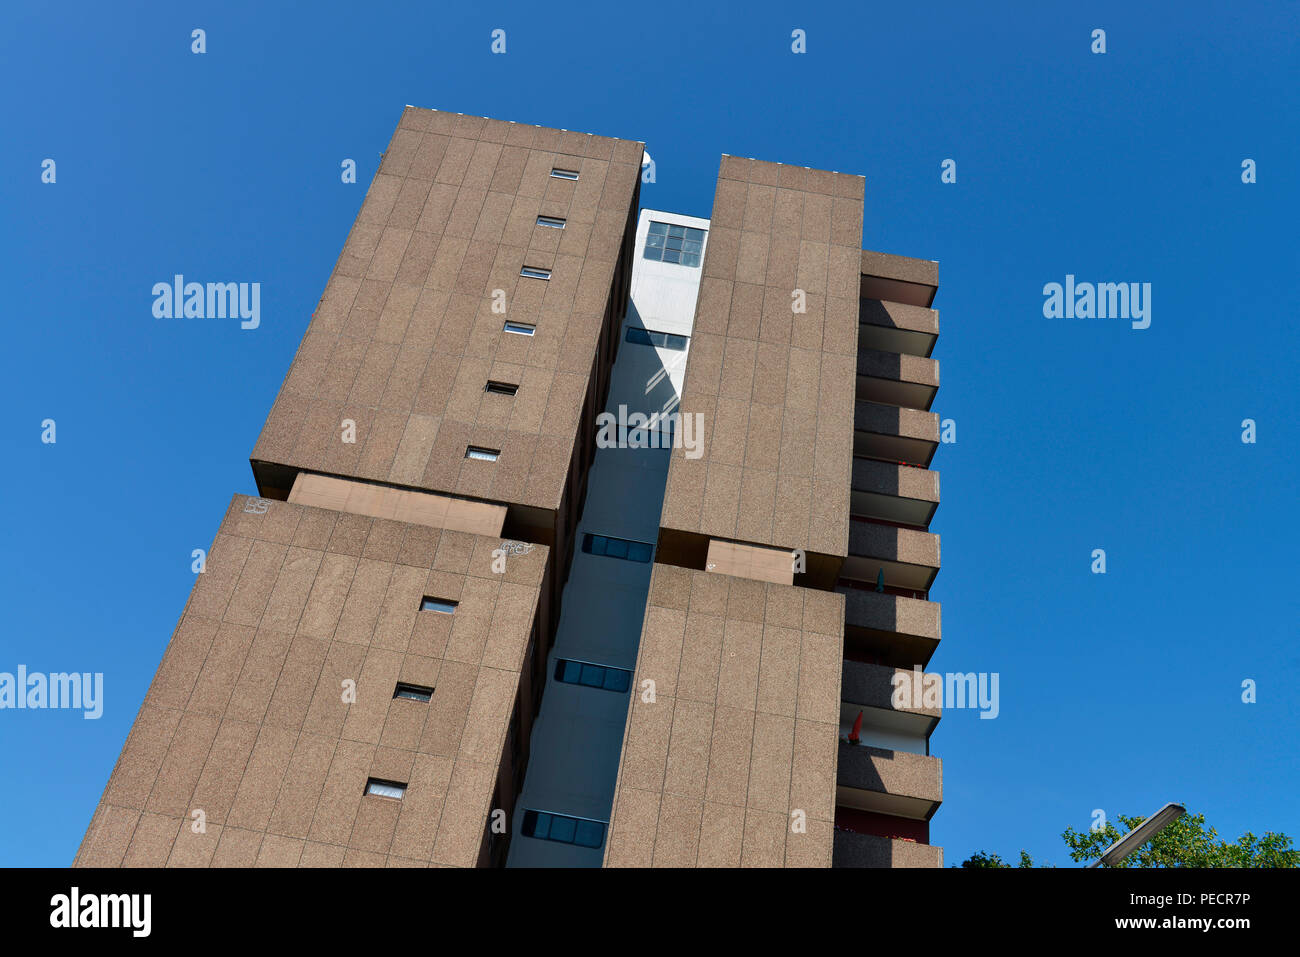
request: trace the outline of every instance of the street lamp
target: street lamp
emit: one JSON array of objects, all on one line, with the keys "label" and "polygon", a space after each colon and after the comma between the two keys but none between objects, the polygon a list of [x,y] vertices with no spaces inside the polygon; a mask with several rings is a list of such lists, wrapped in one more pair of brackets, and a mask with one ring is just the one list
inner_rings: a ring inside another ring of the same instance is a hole
[{"label": "street lamp", "polygon": [[1186,811],[1184,806],[1172,802],[1165,805],[1127,834],[1108,847],[1098,860],[1086,865],[1089,869],[1105,864],[1110,867],[1121,861],[1151,839],[1166,826],[1184,815]]}]

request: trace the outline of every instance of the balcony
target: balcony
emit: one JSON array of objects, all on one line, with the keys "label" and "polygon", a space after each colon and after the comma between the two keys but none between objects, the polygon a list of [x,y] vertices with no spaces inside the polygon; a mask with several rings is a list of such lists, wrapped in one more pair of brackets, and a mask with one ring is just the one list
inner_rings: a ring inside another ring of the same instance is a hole
[{"label": "balcony", "polygon": [[938,535],[874,522],[864,519],[853,518],[849,524],[849,554],[840,571],[840,577],[875,584],[883,571],[883,583],[889,587],[927,593],[940,568],[940,540]]},{"label": "balcony", "polygon": [[851,502],[851,515],[927,529],[939,504],[939,473],[925,469],[855,457],[852,463]]},{"label": "balcony", "polygon": [[938,603],[856,588],[837,586],[835,590],[845,595],[845,641],[846,657],[875,657],[880,663],[908,668],[918,664],[925,667],[941,640],[940,607]]},{"label": "balcony", "polygon": [[929,821],[942,802],[942,762],[939,758],[865,745],[852,745],[841,742],[838,753],[836,802],[841,806],[921,821]]},{"label": "balcony", "polygon": [[[942,706],[924,707],[922,694],[923,688],[919,687],[912,669],[892,667],[845,659],[842,670],[841,699],[855,712],[861,707],[874,709],[897,716],[898,726],[928,737],[942,716]],[[907,706],[895,708],[895,688],[906,681],[909,693],[900,700]],[[883,717],[874,719],[880,723],[887,720]]]},{"label": "balcony", "polygon": [[836,829],[833,838],[833,867],[858,868],[943,868],[943,852],[941,847],[904,840],[887,838]]},{"label": "balcony", "polygon": [[866,401],[856,401],[854,411],[854,455],[927,468],[932,460],[939,443],[939,418],[936,414],[911,408],[902,408]]},{"label": "balcony", "polygon": [[859,348],[927,357],[932,354],[939,332],[939,316],[937,310],[876,299],[861,299],[859,310]]},{"label": "balcony", "polygon": [[861,253],[861,267],[860,294],[862,298],[881,300],[924,307],[931,306],[937,291],[938,279],[938,262],[865,250]]},{"label": "balcony", "polygon": [[939,387],[939,366],[936,360],[919,356],[859,348],[857,358],[856,398],[909,409],[929,410]]},{"label": "balcony", "polygon": [[[927,708],[924,696],[924,678],[912,670],[844,660],[842,675],[840,725],[840,740],[845,748],[852,751],[855,758],[865,747],[897,755],[929,756],[929,738],[941,718],[941,701],[936,700]],[[890,832],[870,829],[869,833],[892,837],[910,837],[928,841],[928,831],[916,835],[905,830]],[[853,745],[845,744],[856,724],[859,739]],[[898,696],[896,688],[905,693]],[[900,823],[912,825],[913,820]],[[853,807],[862,808],[859,801]]]}]

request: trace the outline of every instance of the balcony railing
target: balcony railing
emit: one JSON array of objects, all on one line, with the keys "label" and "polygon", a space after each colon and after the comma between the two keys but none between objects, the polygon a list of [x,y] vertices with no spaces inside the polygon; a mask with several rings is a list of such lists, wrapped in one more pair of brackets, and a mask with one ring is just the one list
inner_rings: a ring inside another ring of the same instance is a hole
[{"label": "balcony railing", "polygon": [[906,667],[927,664],[941,640],[940,606],[933,602],[837,584],[835,590],[845,596],[845,653],[862,653],[875,656],[882,663]]},{"label": "balcony railing", "polygon": [[943,853],[942,848],[923,843],[856,833],[836,827],[833,837],[832,867],[862,868],[943,868]]},{"label": "balcony railing", "polygon": [[903,463],[927,468],[932,460],[940,439],[939,418],[935,413],[909,408],[902,408],[871,401],[858,400],[854,408],[854,454],[887,462]]},{"label": "balcony railing", "polygon": [[863,457],[854,457],[852,464],[851,493],[851,510],[855,517],[892,522],[908,527],[920,529],[928,528],[939,503],[939,473],[928,469]]},{"label": "balcony railing", "polygon": [[841,742],[839,746],[837,778],[839,804],[860,809],[928,821],[942,802],[942,761],[935,757],[865,745],[852,745]]}]

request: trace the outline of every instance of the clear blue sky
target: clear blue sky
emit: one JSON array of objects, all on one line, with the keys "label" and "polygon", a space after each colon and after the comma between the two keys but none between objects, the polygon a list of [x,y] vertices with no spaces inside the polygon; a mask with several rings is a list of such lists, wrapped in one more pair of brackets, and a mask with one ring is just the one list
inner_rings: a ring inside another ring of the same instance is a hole
[{"label": "clear blue sky", "polygon": [[[6,4],[0,16],[0,258],[7,301],[3,362],[4,626],[0,631],[0,671],[104,671],[107,711],[97,722],[71,712],[0,711],[0,864],[69,864],[192,586],[191,549],[207,548],[232,493],[255,491],[247,458],[405,103],[647,141],[658,168],[644,205],[707,217],[721,152],[865,175],[865,247],[941,261],[938,413],[957,422],[957,443],[940,448],[942,569],[931,596],[942,602],[944,639],[932,669],[1000,673],[1001,716],[950,712],[931,741],[944,763],[944,803],[931,829],[952,864],[980,848],[1067,864],[1059,832],[1088,826],[1093,808],[1138,815],[1176,798],[1233,838],[1245,829],[1300,832],[1296,547],[1296,219],[1296,3],[1101,3],[1085,14],[1056,4],[730,4],[318,3]],[[150,286],[180,272],[197,279],[261,282],[262,325],[153,319]],[[1151,282],[1153,324],[1043,318],[1043,286],[1070,273],[1082,280]],[[507,30],[507,54],[489,53],[491,29]],[[340,183],[342,159],[356,159],[359,184]],[[1092,549],[1106,549],[1108,574],[1090,573]],[[790,53],[792,29],[807,30],[808,53]],[[207,54],[189,52],[194,27],[207,30]],[[1107,54],[1090,53],[1092,29],[1107,30]],[[1257,420],[1258,444],[1242,444],[1240,422]],[[57,420],[57,445],[39,441],[44,418]],[[957,160],[958,183],[940,183],[940,163]],[[1242,159],[1257,160],[1258,183],[1241,183]],[[40,183],[42,159],[57,161],[57,183]],[[1240,702],[1246,678],[1258,681],[1258,704]]]}]

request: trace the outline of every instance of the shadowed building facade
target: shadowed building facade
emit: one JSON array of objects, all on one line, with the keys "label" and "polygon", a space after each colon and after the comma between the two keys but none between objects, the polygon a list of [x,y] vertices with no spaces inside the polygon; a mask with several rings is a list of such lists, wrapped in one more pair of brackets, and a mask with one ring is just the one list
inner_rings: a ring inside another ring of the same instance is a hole
[{"label": "shadowed building facade", "polygon": [[892,706],[891,676],[928,662],[939,640],[938,608],[928,601],[939,545],[927,529],[937,503],[934,339],[936,264],[861,251],[863,179],[724,156],[711,220],[639,209],[641,143],[407,107],[250,457],[259,496],[234,496],[76,857],[77,866],[937,866],[942,853],[928,845],[928,821],[941,800],[939,761],[927,753],[938,712]]}]

